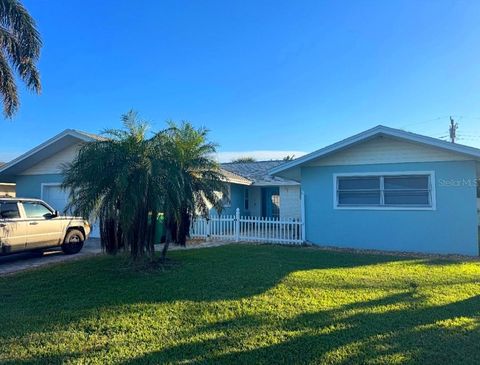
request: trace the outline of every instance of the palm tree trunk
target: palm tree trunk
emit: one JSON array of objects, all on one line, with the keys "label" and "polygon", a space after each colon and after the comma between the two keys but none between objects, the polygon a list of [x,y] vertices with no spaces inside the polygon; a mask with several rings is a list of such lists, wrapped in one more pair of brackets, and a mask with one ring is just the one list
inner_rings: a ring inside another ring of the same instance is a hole
[{"label": "palm tree trunk", "polygon": [[155,255],[155,240],[157,220],[158,216],[158,213],[155,209],[151,214],[150,223],[148,231],[147,240],[147,251],[149,254],[151,260],[153,260]]},{"label": "palm tree trunk", "polygon": [[162,263],[164,263],[166,259],[166,255],[169,247],[169,245],[172,239],[171,229],[167,226],[166,231],[166,240],[163,248],[162,251],[160,259]]},{"label": "palm tree trunk", "polygon": [[189,233],[190,225],[190,216],[187,210],[185,209],[184,208],[181,214],[181,221],[179,222],[178,229],[179,231],[177,239],[178,239],[178,243],[182,246],[186,246],[186,240]]}]

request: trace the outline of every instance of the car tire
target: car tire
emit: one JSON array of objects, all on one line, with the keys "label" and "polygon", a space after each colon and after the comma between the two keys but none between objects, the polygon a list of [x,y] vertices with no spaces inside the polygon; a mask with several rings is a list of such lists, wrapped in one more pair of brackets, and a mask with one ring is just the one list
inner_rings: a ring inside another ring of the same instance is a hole
[{"label": "car tire", "polygon": [[64,242],[61,247],[63,252],[68,255],[78,253],[82,248],[85,240],[84,236],[82,232],[76,229],[72,229],[67,232],[67,233],[65,237]]}]

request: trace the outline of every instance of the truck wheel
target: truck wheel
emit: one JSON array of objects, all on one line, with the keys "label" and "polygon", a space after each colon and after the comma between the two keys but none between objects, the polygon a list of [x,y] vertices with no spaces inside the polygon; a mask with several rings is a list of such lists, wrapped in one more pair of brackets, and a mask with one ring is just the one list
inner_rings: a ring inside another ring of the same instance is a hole
[{"label": "truck wheel", "polygon": [[61,247],[63,252],[66,254],[75,254],[79,252],[82,248],[84,243],[84,236],[82,232],[78,230],[74,229],[68,231],[64,240],[64,242]]}]

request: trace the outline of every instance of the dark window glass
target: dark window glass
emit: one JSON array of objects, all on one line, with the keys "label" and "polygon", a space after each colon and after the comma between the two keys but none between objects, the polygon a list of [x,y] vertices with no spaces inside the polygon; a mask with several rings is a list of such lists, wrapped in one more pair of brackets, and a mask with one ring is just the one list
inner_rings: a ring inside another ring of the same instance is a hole
[{"label": "dark window glass", "polygon": [[380,188],[380,177],[374,177],[368,176],[370,177],[351,177],[339,178],[338,187],[339,190],[374,190]]},{"label": "dark window glass", "polygon": [[0,219],[11,219],[20,218],[20,216],[18,206],[16,202],[3,202],[5,203],[0,203]]},{"label": "dark window glass", "polygon": [[338,200],[339,205],[357,206],[372,205],[380,205],[380,191],[356,191],[350,192],[344,191],[339,193]]},{"label": "dark window glass", "polygon": [[388,176],[384,177],[384,199],[385,205],[408,206],[430,206],[429,176],[411,176]]},{"label": "dark window glass", "polygon": [[393,190],[391,191],[385,191],[384,194],[385,205],[400,205],[427,206],[430,204],[429,199],[429,191],[407,190]]},{"label": "dark window glass", "polygon": [[380,205],[381,200],[380,185],[380,177],[376,176],[369,176],[367,177],[340,177],[338,183],[338,204],[348,206],[369,206]]},{"label": "dark window glass", "polygon": [[428,190],[429,186],[428,181],[429,181],[428,176],[401,176],[395,177],[386,176],[384,179],[384,186],[385,190],[398,189],[402,190],[407,189],[423,189]]}]

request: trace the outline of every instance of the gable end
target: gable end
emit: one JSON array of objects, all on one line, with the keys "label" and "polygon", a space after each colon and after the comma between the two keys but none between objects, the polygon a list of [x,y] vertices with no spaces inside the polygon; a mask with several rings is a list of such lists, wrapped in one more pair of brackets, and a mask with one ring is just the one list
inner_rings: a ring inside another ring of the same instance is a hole
[{"label": "gable end", "polygon": [[443,150],[438,148],[405,141],[383,136],[378,136],[374,138],[324,157],[310,162],[305,166],[324,166],[347,165],[377,164],[392,163],[426,162],[453,161],[472,160],[473,158],[459,153]]}]

